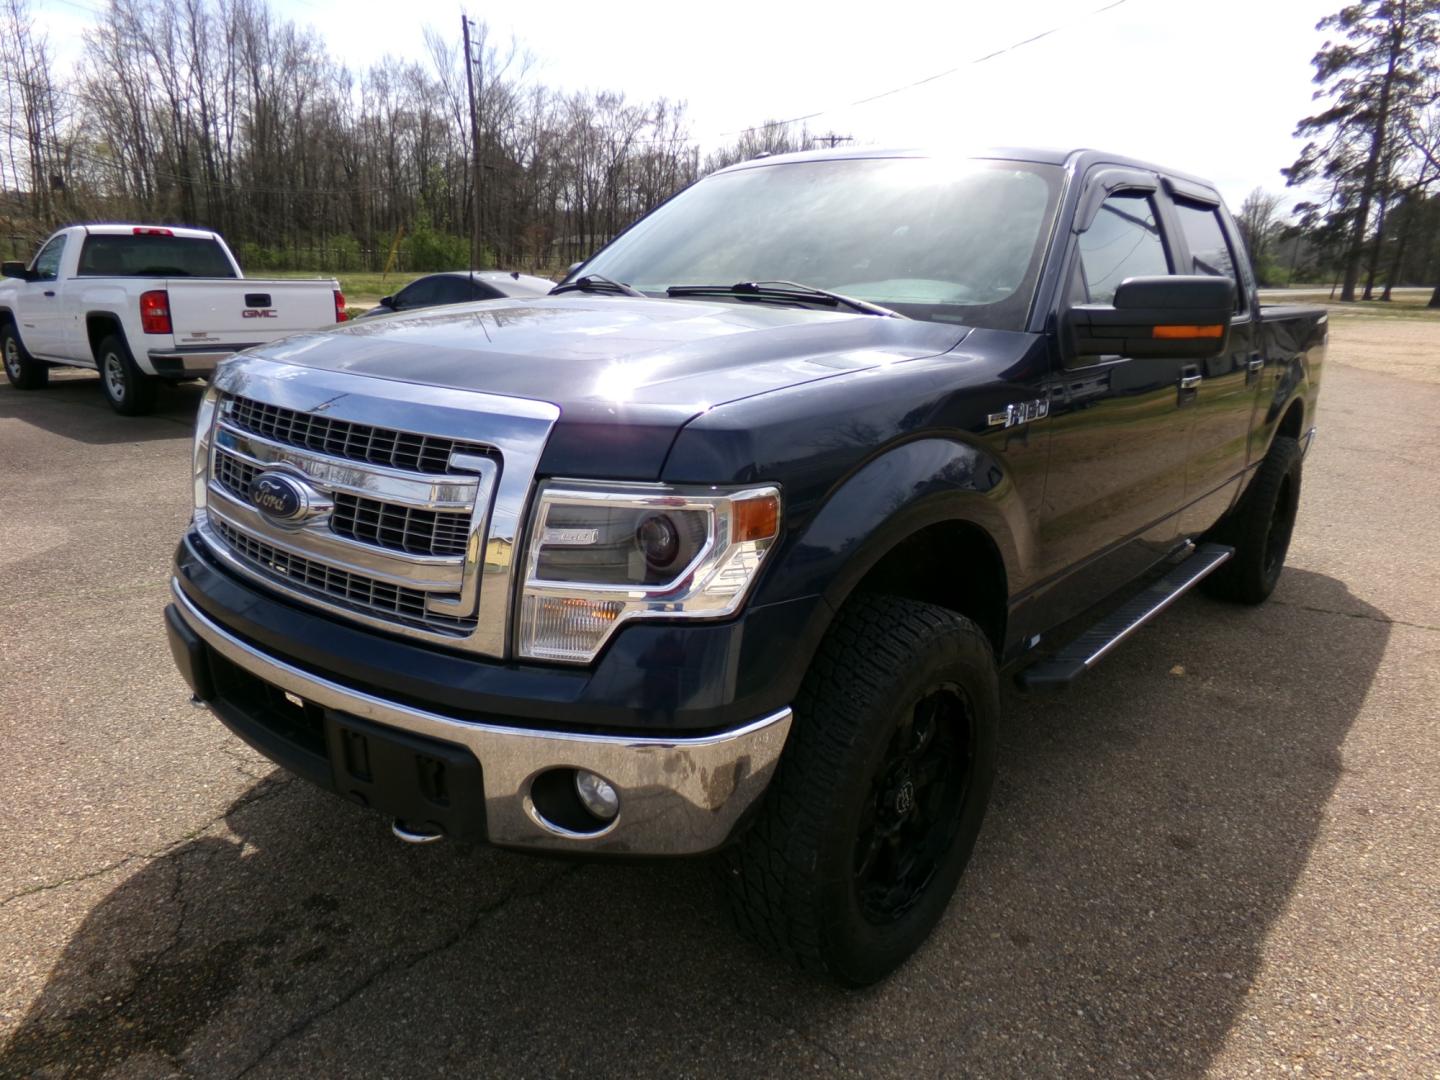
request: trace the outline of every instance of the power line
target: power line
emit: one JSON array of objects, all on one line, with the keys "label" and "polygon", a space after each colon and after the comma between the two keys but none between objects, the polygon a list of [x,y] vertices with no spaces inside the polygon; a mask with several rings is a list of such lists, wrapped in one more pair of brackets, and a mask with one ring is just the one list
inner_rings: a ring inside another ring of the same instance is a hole
[{"label": "power line", "polygon": [[732,137],[756,131],[789,125],[820,117],[839,108],[862,106],[931,83],[1024,47],[1130,2],[1130,0],[1113,0],[1068,22],[1058,24],[1044,31],[958,65],[913,81],[851,102],[842,106],[831,106],[809,113],[783,120],[776,120],[733,131],[718,133],[723,137]]},{"label": "power line", "polygon": [[[103,9],[89,6],[76,0],[55,0],[53,1],[76,10],[85,12],[92,15],[101,16],[107,13]],[[37,5],[37,10],[44,5]]]}]

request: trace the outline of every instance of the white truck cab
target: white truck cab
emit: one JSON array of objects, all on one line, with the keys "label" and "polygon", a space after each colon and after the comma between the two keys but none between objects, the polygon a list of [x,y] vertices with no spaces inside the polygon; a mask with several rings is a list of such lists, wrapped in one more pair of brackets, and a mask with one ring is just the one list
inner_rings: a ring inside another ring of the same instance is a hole
[{"label": "white truck cab", "polygon": [[208,230],[155,225],[103,224],[68,226],[49,237],[29,264],[5,262],[0,283],[0,341],[7,378],[18,389],[38,389],[46,384],[50,367],[59,364],[99,370],[104,394],[118,413],[137,416],[153,408],[158,383],[209,376],[219,361],[239,351],[296,332],[345,321],[344,298],[335,279],[295,280],[247,279],[220,235]]}]

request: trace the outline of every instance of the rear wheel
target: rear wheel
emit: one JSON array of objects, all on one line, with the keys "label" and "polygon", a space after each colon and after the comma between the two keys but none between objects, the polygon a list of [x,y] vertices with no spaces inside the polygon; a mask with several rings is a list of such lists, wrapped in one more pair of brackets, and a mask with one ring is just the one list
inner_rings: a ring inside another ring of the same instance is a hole
[{"label": "rear wheel", "polygon": [[97,366],[101,377],[102,389],[107,400],[116,412],[128,416],[144,415],[152,411],[156,402],[158,380],[142,372],[135,363],[124,340],[114,334],[102,339],[96,353]]},{"label": "rear wheel", "polygon": [[998,703],[997,675],[989,642],[973,623],[945,609],[897,597],[860,597],[847,605],[818,652],[798,699],[790,740],[754,826],[723,858],[731,908],[741,931],[764,946],[848,986],[867,985],[893,971],[922,943],[943,914],[978,836],[993,777]]},{"label": "rear wheel", "polygon": [[33,359],[25,348],[13,324],[7,322],[0,330],[0,348],[3,352],[3,363],[7,379],[16,389],[29,390],[42,388],[48,384],[49,368],[46,363]]},{"label": "rear wheel", "polygon": [[1298,510],[1303,459],[1297,440],[1282,436],[1276,438],[1234,514],[1216,532],[1215,540],[1235,547],[1236,555],[1201,583],[1207,593],[1219,598],[1246,604],[1259,604],[1269,597],[1278,583],[1289,547]]}]

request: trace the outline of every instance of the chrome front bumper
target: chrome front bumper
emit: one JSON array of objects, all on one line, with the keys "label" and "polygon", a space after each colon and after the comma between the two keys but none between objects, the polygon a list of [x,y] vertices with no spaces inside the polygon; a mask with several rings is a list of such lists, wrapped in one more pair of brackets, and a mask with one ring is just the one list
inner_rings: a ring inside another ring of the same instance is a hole
[{"label": "chrome front bumper", "polygon": [[[232,635],[201,612],[172,581],[173,602],[182,620],[209,648],[253,676],[313,704],[396,729],[467,748],[480,764],[483,775],[486,828],[489,841],[500,846],[556,851],[651,855],[687,855],[711,851],[726,841],[743,813],[764,793],[785,744],[793,715],[788,708],[730,731],[699,737],[671,739],[562,733],[462,721],[370,695],[317,676],[268,655]],[[531,797],[531,784],[541,773],[558,768],[589,770],[608,780],[621,798],[617,817],[599,832],[577,833],[556,826],[541,815]]]}]

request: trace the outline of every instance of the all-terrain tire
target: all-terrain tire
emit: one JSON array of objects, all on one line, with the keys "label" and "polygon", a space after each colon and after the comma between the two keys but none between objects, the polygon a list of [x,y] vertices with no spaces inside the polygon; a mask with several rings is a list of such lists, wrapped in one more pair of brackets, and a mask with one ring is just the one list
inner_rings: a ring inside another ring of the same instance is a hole
[{"label": "all-terrain tire", "polygon": [[1300,496],[1303,458],[1298,442],[1291,437],[1276,437],[1236,510],[1215,532],[1214,539],[1235,548],[1236,555],[1202,582],[1201,587],[1209,594],[1221,599],[1252,605],[1261,603],[1271,595],[1279,580],[1294,527]]},{"label": "all-terrain tire", "polygon": [[45,362],[33,359],[25,348],[13,323],[7,321],[0,329],[0,352],[3,356],[3,364],[8,381],[17,389],[24,390],[40,389],[47,385],[49,377],[49,366]]},{"label": "all-terrain tire", "polygon": [[141,371],[134,361],[126,342],[117,335],[110,335],[101,340],[95,354],[102,390],[111,407],[119,414],[129,416],[145,415],[152,411],[156,402],[159,380]]},{"label": "all-terrain tire", "polygon": [[997,673],[990,642],[974,623],[944,608],[896,597],[863,596],[848,602],[819,648],[796,701],[793,727],[776,773],[751,829],[720,857],[731,909],[741,933],[767,948],[849,987],[871,984],[895,969],[919,947],[944,913],[979,833],[994,776],[998,701]]}]

